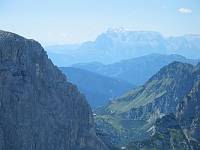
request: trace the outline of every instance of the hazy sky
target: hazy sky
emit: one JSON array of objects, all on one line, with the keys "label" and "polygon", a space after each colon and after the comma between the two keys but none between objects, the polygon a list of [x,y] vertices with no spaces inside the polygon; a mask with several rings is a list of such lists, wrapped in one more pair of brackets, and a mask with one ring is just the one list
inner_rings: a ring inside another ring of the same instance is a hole
[{"label": "hazy sky", "polygon": [[98,34],[107,30],[107,28],[115,28],[122,27],[134,30],[152,30],[160,32],[166,36],[173,35],[181,35],[191,33],[196,34],[200,34],[200,0],[0,0],[0,29],[14,32],[20,34],[29,38],[33,38],[41,42],[46,45],[52,44],[75,43],[94,39]]}]

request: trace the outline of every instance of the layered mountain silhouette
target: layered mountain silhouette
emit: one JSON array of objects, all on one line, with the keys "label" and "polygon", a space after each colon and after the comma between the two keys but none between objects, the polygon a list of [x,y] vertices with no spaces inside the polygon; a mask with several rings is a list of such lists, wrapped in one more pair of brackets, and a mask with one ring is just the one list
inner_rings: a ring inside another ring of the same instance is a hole
[{"label": "layered mountain silhouette", "polygon": [[[112,101],[107,105],[96,110],[97,114],[96,121],[98,131],[104,135],[109,136],[112,144],[115,145],[122,146],[132,143],[127,146],[130,149],[154,149],[158,150],[165,149],[171,149],[172,147],[177,150],[181,148],[184,149],[193,149],[198,150],[199,146],[199,138],[198,134],[199,128],[199,91],[200,69],[199,64],[195,66],[186,63],[174,62],[164,67],[157,73],[153,76],[143,85],[129,92],[120,98]],[[101,139],[105,139],[103,135]]]},{"label": "layered mountain silhouette", "polygon": [[94,125],[92,112],[83,95],[79,93],[76,87],[67,81],[65,77],[58,68],[54,66],[50,59],[47,57],[46,53],[39,43],[33,40],[29,40],[15,34],[8,32],[0,31],[0,149],[3,150],[103,150],[107,149],[106,147],[96,135]]},{"label": "layered mountain silhouette", "polygon": [[[68,66],[75,63],[84,63],[96,61],[102,63],[108,64],[117,62],[123,60],[146,55],[153,53],[168,54],[177,54],[182,55],[189,58],[200,58],[200,49],[199,45],[200,41],[200,35],[187,35],[174,37],[170,37],[166,38],[157,32],[147,31],[131,31],[123,29],[118,30],[114,29],[110,29],[104,33],[100,34],[94,41],[90,41],[80,44],[74,45],[54,46],[46,47],[47,50],[54,63],[59,66]],[[63,49],[67,49],[64,53]],[[55,48],[52,52],[52,47]]]},{"label": "layered mountain silhouette", "polygon": [[199,60],[192,59],[188,59],[180,55],[167,55],[155,54],[152,54],[144,56],[121,61],[113,64],[105,65],[102,64],[97,62],[85,63],[80,63],[72,65],[73,67],[78,68],[79,68],[93,72],[114,78],[120,79],[126,81],[135,85],[141,85],[146,82],[146,81],[163,67],[173,62],[174,61],[185,62],[183,63],[197,64]]},{"label": "layered mountain silhouette", "polygon": [[123,81],[122,80],[109,77],[95,73],[86,70],[70,67],[60,67],[60,69],[67,77],[69,81],[77,85],[80,90],[86,97],[89,103],[92,107],[97,107],[105,105],[109,100],[122,95],[123,93],[127,92],[134,87],[133,85],[127,82]]}]

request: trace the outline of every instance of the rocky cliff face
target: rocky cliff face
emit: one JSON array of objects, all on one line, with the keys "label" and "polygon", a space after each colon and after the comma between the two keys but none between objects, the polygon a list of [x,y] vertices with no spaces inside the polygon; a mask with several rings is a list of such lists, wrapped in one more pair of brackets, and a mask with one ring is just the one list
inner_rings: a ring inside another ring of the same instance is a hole
[{"label": "rocky cliff face", "polygon": [[190,93],[188,94],[180,104],[178,107],[177,117],[183,129],[185,129],[186,132],[190,139],[194,139],[200,142],[200,134],[199,136],[200,130],[200,79],[194,86]]},{"label": "rocky cliff face", "polygon": [[67,82],[65,77],[52,63],[48,58],[44,50],[38,42],[26,39],[22,37],[12,33],[0,31],[0,149],[3,150],[87,150],[103,150],[107,149],[101,141],[96,137],[92,114],[91,110],[84,97],[80,94],[75,86],[68,82]]},{"label": "rocky cliff face", "polygon": [[184,150],[192,150],[192,149],[191,145],[180,126],[178,122],[173,114],[169,114],[171,115],[167,115],[160,119],[157,119],[157,120],[152,128],[151,127],[152,133],[150,139],[142,141],[136,141],[132,143],[130,143],[127,147],[128,150],[133,150],[131,149],[140,150]]}]

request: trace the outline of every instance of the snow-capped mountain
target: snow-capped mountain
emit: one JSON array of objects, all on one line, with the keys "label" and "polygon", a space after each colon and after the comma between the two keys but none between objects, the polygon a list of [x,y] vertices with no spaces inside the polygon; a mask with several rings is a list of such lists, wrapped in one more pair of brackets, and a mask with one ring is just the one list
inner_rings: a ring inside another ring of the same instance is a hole
[{"label": "snow-capped mountain", "polygon": [[[103,33],[98,36],[95,41],[90,41],[83,43],[75,48],[69,49],[70,45],[66,50],[64,54],[62,46],[58,48],[55,47],[54,52],[50,51],[49,53],[50,57],[52,56],[53,61],[59,66],[67,66],[76,63],[83,63],[95,61],[107,64],[113,63],[121,60],[128,59],[153,53],[168,54],[180,54],[187,57],[192,58],[200,58],[200,35],[187,35],[176,37],[172,37],[166,38],[161,34],[157,32],[149,31],[134,31],[122,29],[110,29]],[[58,53],[62,48],[62,54]],[[47,52],[49,49],[47,46]]]}]

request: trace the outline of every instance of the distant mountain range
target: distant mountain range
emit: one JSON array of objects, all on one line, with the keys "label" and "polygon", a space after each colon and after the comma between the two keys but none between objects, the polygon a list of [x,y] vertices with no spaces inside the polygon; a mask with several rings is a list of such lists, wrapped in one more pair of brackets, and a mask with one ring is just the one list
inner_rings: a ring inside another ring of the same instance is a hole
[{"label": "distant mountain range", "polygon": [[105,65],[102,64],[97,62],[85,63],[81,63],[72,65],[72,67],[79,68],[107,76],[114,78],[120,79],[126,81],[135,85],[140,85],[147,81],[150,77],[160,70],[162,67],[171,63],[174,61],[178,61],[193,64],[197,64],[199,60],[192,59],[188,59],[180,55],[174,55],[154,54],[150,54],[148,55],[139,57],[121,61],[113,64]]},{"label": "distant mountain range", "polygon": [[78,89],[85,95],[89,103],[93,108],[105,105],[109,100],[121,95],[126,92],[135,87],[133,85],[127,82],[123,81],[119,79],[116,79],[102,75],[85,70],[76,68],[68,67],[60,67],[60,69],[67,77],[69,81],[76,85],[77,85]]},{"label": "distant mountain range", "polygon": [[132,58],[142,56],[153,53],[168,54],[179,54],[189,58],[200,58],[200,45],[199,47],[200,39],[200,35],[187,35],[167,38],[162,36],[159,32],[144,31],[140,31],[118,30],[109,30],[106,32],[101,34],[97,37],[95,41],[91,41],[80,44],[70,45],[66,45],[48,46],[45,48],[47,51],[49,56],[57,66],[68,66],[75,63],[84,63],[91,62],[95,61],[107,64],[118,62],[118,61]]},{"label": "distant mountain range", "polygon": [[105,142],[111,143],[114,145],[123,146],[127,145],[127,149],[146,150],[160,150],[162,149],[167,150],[171,149],[178,150],[182,149],[187,150],[199,150],[200,144],[200,138],[199,134],[200,128],[200,118],[199,114],[200,110],[199,96],[200,92],[200,63],[194,66],[190,64],[178,62],[174,62],[164,67],[154,75],[143,85],[130,91],[119,98],[112,101],[107,105],[96,110],[97,116],[95,117],[97,129],[99,131],[99,135]]}]

